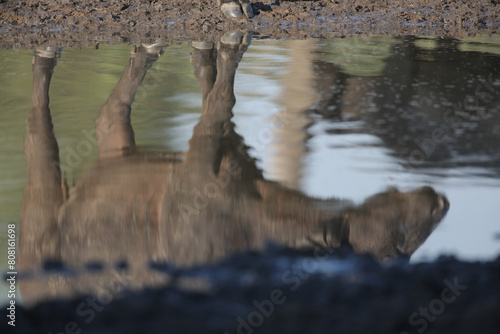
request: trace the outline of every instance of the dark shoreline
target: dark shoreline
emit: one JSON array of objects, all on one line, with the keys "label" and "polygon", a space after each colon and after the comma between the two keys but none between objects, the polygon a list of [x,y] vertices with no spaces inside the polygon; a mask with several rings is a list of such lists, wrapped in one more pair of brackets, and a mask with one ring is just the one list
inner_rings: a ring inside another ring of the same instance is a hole
[{"label": "dark shoreline", "polygon": [[[164,270],[175,278],[172,283],[162,287],[145,289],[139,292],[126,291],[121,298],[110,301],[94,296],[85,296],[70,300],[59,300],[43,303],[29,309],[16,307],[16,331],[23,333],[79,333],[78,328],[83,333],[265,333],[423,333],[497,333],[500,329],[500,257],[490,262],[463,262],[450,257],[442,257],[433,262],[410,265],[403,261],[391,264],[380,264],[366,256],[354,255],[347,251],[339,251],[318,261],[314,252],[275,248],[261,253],[250,252],[230,257],[216,264],[189,269],[172,271],[171,267],[159,267],[154,270]],[[3,334],[13,329],[4,320],[0,326]],[[2,307],[2,318],[6,318],[6,307]]]}]

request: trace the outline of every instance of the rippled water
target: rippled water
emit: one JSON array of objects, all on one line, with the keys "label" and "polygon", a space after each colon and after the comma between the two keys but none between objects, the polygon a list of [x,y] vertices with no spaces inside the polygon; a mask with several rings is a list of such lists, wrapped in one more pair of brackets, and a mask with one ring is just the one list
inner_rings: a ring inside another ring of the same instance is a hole
[{"label": "rippled water", "polygon": [[[382,37],[323,40],[281,41],[254,39],[244,54],[236,72],[234,87],[236,103],[233,107],[235,130],[249,147],[248,154],[256,159],[256,166],[263,170],[263,177],[310,196],[322,198],[342,198],[360,204],[368,197],[394,186],[405,191],[428,185],[447,197],[451,205],[445,218],[412,256],[412,261],[430,260],[442,254],[451,254],[467,260],[488,260],[500,254],[499,198],[500,193],[500,38],[494,36],[462,40],[431,38],[404,38]],[[116,85],[129,61],[131,45],[107,46],[103,45],[97,50],[90,48],[64,48],[54,70],[50,87],[50,111],[59,149],[61,169],[70,187],[82,180],[98,156],[94,121]],[[132,106],[131,122],[137,147],[148,157],[151,152],[184,152],[189,149],[194,127],[200,120],[203,95],[189,59],[195,53],[190,45],[181,44],[166,47],[159,59],[153,62],[138,90]],[[0,169],[1,244],[6,245],[7,222],[19,222],[28,166],[23,151],[23,140],[31,107],[32,71],[33,51],[1,50],[0,55],[0,119],[0,141],[3,146]],[[124,170],[119,163],[107,180],[139,177],[136,170]],[[1,270],[7,269],[6,256],[1,256]],[[217,219],[223,220],[231,213],[223,212]],[[195,157],[207,153],[202,150]]]}]

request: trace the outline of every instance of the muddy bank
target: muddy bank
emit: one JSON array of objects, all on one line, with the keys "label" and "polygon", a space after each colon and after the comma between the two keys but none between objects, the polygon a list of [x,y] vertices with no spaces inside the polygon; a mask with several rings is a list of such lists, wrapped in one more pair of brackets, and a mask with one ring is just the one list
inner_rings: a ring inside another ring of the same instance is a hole
[{"label": "muddy bank", "polygon": [[311,1],[253,1],[252,5],[256,15],[253,19],[229,20],[218,10],[215,0],[167,0],[119,0],[113,1],[91,0],[51,0],[47,1],[3,0],[0,4],[0,48],[30,48],[35,45],[46,44],[65,46],[76,46],[102,42],[110,44],[148,42],[161,39],[167,42],[196,40],[217,40],[223,32],[235,29],[253,30],[261,38],[288,38],[323,37],[328,38],[357,34],[424,35],[460,37],[481,34],[497,33],[500,25],[500,7],[492,0],[409,0],[333,0]]},{"label": "muddy bank", "polygon": [[[488,263],[461,262],[451,258],[442,258],[433,263],[410,265],[403,262],[382,266],[367,257],[356,256],[346,251],[339,251],[327,257],[316,252],[295,251],[283,249],[271,249],[261,253],[246,253],[234,256],[217,264],[178,272],[167,266],[155,266],[159,270],[170,276],[172,283],[160,288],[145,290],[139,293],[125,292],[125,297],[112,299],[106,293],[78,298],[70,301],[52,301],[27,310],[18,306],[16,310],[16,329],[21,333],[153,333],[294,333],[438,333],[498,333],[500,322],[498,315],[500,308],[500,258]],[[6,308],[2,306],[0,330],[6,334],[10,328],[6,322]]]}]

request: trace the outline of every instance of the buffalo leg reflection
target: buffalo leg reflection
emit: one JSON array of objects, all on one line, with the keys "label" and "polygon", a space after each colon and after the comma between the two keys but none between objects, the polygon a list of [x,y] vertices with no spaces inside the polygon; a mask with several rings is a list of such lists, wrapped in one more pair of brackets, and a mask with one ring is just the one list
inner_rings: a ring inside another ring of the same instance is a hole
[{"label": "buffalo leg reflection", "polygon": [[[65,197],[65,184],[62,180],[59,165],[59,149],[53,130],[53,126],[49,106],[49,87],[56,62],[57,51],[40,50],[33,56],[33,64],[32,107],[30,111],[24,145],[24,149],[27,165],[27,181],[24,191],[20,219],[20,229],[18,267],[19,271],[30,270],[38,270],[43,261],[49,259],[60,259],[60,235],[58,225],[58,214]],[[41,298],[47,292],[39,285],[27,285],[22,280],[18,287],[35,299]]]},{"label": "buffalo leg reflection", "polygon": [[100,114],[96,120],[96,131],[98,139],[100,156],[102,158],[116,157],[126,152],[132,151],[135,147],[134,133],[130,122],[131,106],[138,88],[145,76],[147,71],[158,57],[159,53],[155,50],[149,50],[142,45],[137,49],[133,50],[127,67],[126,67],[122,76],[102,108]]},{"label": "buffalo leg reflection", "polygon": [[27,181],[24,193],[21,214],[21,239],[19,265],[21,270],[29,266],[32,262],[39,263],[45,258],[55,258],[59,257],[58,211],[63,202],[63,183],[61,177],[61,172],[59,168],[59,148],[53,132],[53,126],[49,106],[49,86],[56,61],[55,57],[43,57],[37,54],[33,58],[32,106],[28,122],[24,145],[24,149],[27,163]]}]

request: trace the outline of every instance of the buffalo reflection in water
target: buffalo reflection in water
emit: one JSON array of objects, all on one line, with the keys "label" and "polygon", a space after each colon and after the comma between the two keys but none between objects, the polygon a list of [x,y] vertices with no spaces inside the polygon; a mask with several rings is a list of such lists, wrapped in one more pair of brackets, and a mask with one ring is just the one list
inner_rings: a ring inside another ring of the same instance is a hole
[{"label": "buffalo reflection in water", "polygon": [[[192,65],[202,93],[202,112],[189,143],[189,150],[184,154],[143,153],[136,147],[130,117],[134,96],[148,69],[159,56],[159,48],[141,46],[132,53],[127,67],[96,120],[96,131],[100,158],[84,175],[74,187],[68,191],[59,168],[59,153],[50,115],[48,90],[57,59],[49,52],[34,55],[32,102],[25,143],[28,174],[21,214],[19,269],[36,272],[46,259],[56,259],[71,267],[77,267],[90,262],[114,263],[125,260],[129,265],[128,272],[133,278],[127,282],[128,289],[162,282],[158,274],[145,270],[145,265],[151,261],[172,262],[182,266],[213,261],[231,253],[258,248],[267,240],[289,247],[338,246],[348,243],[357,252],[370,254],[379,259],[410,255],[422,244],[445,215],[449,206],[448,200],[428,186],[404,193],[393,189],[370,197],[360,207],[354,207],[350,202],[337,199],[315,199],[264,178],[231,120],[235,99],[233,90],[235,74],[239,62],[250,43],[250,34],[231,33],[224,36],[218,44],[207,42],[193,42]],[[61,276],[46,283],[23,281],[20,285],[24,301],[30,303],[58,294],[93,293],[110,283],[114,272],[95,277],[84,274],[77,277]]]}]

